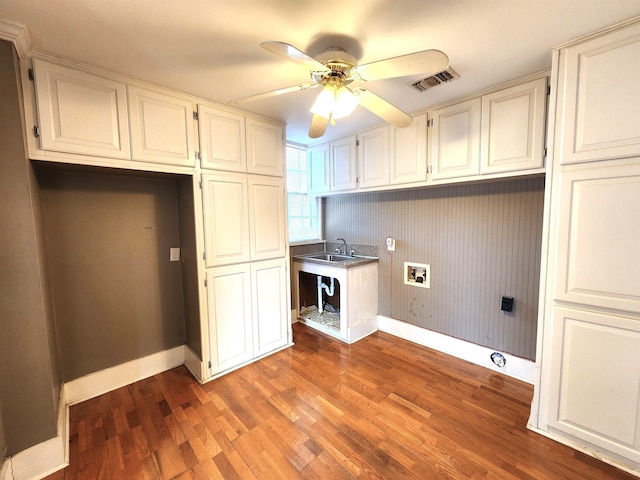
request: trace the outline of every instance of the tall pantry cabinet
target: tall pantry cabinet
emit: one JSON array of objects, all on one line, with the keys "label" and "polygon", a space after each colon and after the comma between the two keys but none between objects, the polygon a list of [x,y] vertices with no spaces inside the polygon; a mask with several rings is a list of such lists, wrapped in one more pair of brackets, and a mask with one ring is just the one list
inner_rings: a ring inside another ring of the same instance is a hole
[{"label": "tall pantry cabinet", "polygon": [[640,256],[638,252],[640,228],[640,87],[638,83],[640,50],[640,20],[636,19],[555,49],[553,57],[550,143],[553,147],[549,164],[543,256],[543,278],[537,364],[539,372],[530,423],[532,427],[556,439],[629,470],[640,472]]},{"label": "tall pantry cabinet", "polygon": [[186,364],[199,380],[208,380],[259,357],[291,345],[288,270],[288,258],[284,170],[284,128],[281,123],[110,73],[44,58],[33,58],[30,80],[22,80],[28,88],[25,98],[27,129],[34,128],[34,136],[28,140],[31,159],[70,165],[104,167],[121,175],[136,172],[152,172],[190,178],[193,185],[193,205],[195,229],[197,266],[188,270],[190,275],[197,271],[199,288],[199,338],[186,348]]}]

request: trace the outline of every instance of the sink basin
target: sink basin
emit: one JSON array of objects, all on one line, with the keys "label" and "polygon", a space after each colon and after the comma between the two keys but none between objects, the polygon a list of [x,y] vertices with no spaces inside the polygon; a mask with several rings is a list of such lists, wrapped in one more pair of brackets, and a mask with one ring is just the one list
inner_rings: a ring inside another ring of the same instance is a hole
[{"label": "sink basin", "polygon": [[354,257],[343,255],[327,253],[319,253],[321,254],[308,255],[305,257],[309,258],[328,261],[333,262],[343,262],[347,261],[354,260]]}]

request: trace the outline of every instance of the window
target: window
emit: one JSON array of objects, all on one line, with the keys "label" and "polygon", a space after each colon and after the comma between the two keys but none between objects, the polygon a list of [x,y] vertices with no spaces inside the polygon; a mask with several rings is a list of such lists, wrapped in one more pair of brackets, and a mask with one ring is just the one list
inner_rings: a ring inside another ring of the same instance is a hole
[{"label": "window", "polygon": [[306,151],[303,147],[287,144],[286,149],[287,188],[288,194],[288,231],[289,243],[307,240],[317,240],[321,239],[320,220],[320,199],[316,197],[308,197],[307,192]]}]

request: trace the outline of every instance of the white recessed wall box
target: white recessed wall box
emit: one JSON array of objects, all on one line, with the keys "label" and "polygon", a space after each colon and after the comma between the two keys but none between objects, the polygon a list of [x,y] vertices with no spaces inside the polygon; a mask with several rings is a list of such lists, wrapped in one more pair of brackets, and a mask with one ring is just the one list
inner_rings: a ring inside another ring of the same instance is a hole
[{"label": "white recessed wall box", "polygon": [[430,288],[430,265],[426,264],[411,262],[404,262],[404,283],[408,285],[416,286],[424,288]]}]

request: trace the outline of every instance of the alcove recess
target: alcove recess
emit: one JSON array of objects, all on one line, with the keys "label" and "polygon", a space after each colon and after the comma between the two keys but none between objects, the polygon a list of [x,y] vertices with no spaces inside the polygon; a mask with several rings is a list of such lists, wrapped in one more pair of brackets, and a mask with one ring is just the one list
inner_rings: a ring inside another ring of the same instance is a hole
[{"label": "alcove recess", "polygon": [[[52,297],[57,340],[65,382],[148,355],[186,344],[201,358],[200,322],[199,317],[193,180],[191,176],[48,163],[33,161],[42,207],[46,262]],[[169,254],[172,247],[180,247],[181,261],[171,263]]]}]

